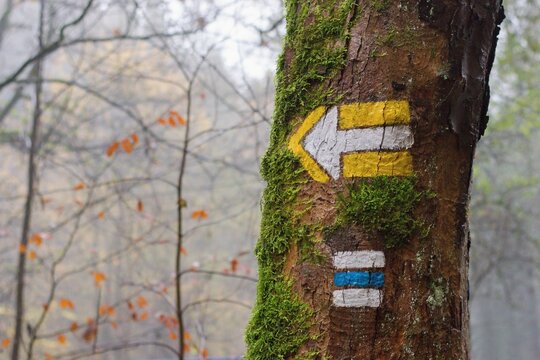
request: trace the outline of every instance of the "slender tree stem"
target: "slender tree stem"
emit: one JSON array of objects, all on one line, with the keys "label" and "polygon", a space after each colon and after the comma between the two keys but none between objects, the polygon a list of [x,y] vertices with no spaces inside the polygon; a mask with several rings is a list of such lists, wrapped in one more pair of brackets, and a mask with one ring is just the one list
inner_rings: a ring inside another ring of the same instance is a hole
[{"label": "slender tree stem", "polygon": [[[41,117],[42,71],[42,60],[37,60],[34,75],[36,80],[35,85],[35,104],[32,125],[30,151],[28,164],[27,193],[24,209],[24,214],[22,232],[19,247],[19,253],[16,278],[15,327],[15,331],[11,356],[11,360],[19,360],[22,337],[22,331],[24,319],[24,298],[26,267],[26,252],[30,232],[32,216],[32,206],[35,192],[36,172],[36,159],[39,148],[38,140]],[[40,49],[43,49],[43,33],[45,0],[40,0],[40,17],[39,32],[38,36]]]}]

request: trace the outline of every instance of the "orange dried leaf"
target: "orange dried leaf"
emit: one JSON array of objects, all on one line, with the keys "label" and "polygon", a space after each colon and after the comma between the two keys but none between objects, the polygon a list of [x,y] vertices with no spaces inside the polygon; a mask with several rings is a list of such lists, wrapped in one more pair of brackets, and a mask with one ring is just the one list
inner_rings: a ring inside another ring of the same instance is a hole
[{"label": "orange dried leaf", "polygon": [[29,240],[30,243],[35,245],[39,247],[40,246],[41,246],[43,242],[43,238],[41,234],[39,233],[34,233]]},{"label": "orange dried leaf", "polygon": [[22,244],[20,244],[18,249],[21,254],[26,252],[26,245]]},{"label": "orange dried leaf", "polygon": [[139,142],[139,138],[137,134],[135,133],[134,132],[131,136],[131,138],[133,142],[134,145],[137,145]]},{"label": "orange dried leaf", "polygon": [[183,245],[180,250],[181,254],[187,256],[188,254],[187,250]]},{"label": "orange dried leaf", "polygon": [[42,305],[42,307],[45,312],[49,310],[49,304],[46,303]]},{"label": "orange dried leaf", "polygon": [[114,321],[113,321],[109,324],[111,324],[111,326],[114,330],[118,329],[118,323]]},{"label": "orange dried leaf", "polygon": [[143,308],[147,306],[148,304],[148,303],[145,297],[141,295],[141,296],[138,297],[136,301],[139,308]]},{"label": "orange dried leaf", "polygon": [[207,219],[208,217],[208,213],[204,210],[197,210],[192,212],[192,218],[195,219]]},{"label": "orange dried leaf", "polygon": [[76,191],[85,189],[87,187],[85,183],[84,182],[80,182],[78,183],[74,186],[74,190],[76,190]]},{"label": "orange dried leaf", "polygon": [[190,345],[185,343],[184,342],[183,351],[185,353],[189,353],[190,349]]},{"label": "orange dried leaf", "polygon": [[2,348],[5,349],[9,347],[11,343],[11,340],[6,338],[2,340]]},{"label": "orange dried leaf", "polygon": [[105,213],[102,211],[97,214],[99,215],[97,215],[100,220],[106,219],[105,218]]},{"label": "orange dried leaf", "polygon": [[133,310],[134,307],[131,301],[127,301],[127,305],[130,310]]},{"label": "orange dried leaf", "polygon": [[231,261],[231,272],[235,273],[238,269],[238,265],[239,263],[238,259],[234,258]]},{"label": "orange dried leaf", "polygon": [[66,335],[61,334],[57,336],[57,341],[62,345],[66,345],[67,340],[65,336]]},{"label": "orange dried leaf", "polygon": [[144,211],[144,203],[139,199],[137,202],[137,211],[142,212]]},{"label": "orange dried leaf", "polygon": [[74,304],[71,300],[66,298],[63,298],[59,300],[59,306],[63,309],[74,309]]},{"label": "orange dried leaf", "polygon": [[144,311],[146,312],[141,313],[140,316],[140,320],[143,321],[147,320],[148,318],[148,312]]},{"label": "orange dried leaf", "polygon": [[102,282],[104,282],[106,279],[106,275],[102,272],[93,272],[92,275],[93,275],[96,286],[100,286]]},{"label": "orange dried leaf", "polygon": [[106,153],[107,156],[110,157],[119,149],[119,145],[121,145],[116,141],[115,141],[107,148]]},{"label": "orange dried leaf", "polygon": [[130,154],[133,150],[133,145],[130,140],[129,138],[126,138],[121,141],[121,145],[124,151],[128,154]]},{"label": "orange dried leaf", "polygon": [[163,118],[159,118],[158,121],[159,124],[162,125],[167,125],[167,121]]},{"label": "orange dried leaf", "polygon": [[190,332],[186,331],[184,331],[184,340],[187,341],[191,340],[191,336]]},{"label": "orange dried leaf", "polygon": [[79,325],[75,322],[72,322],[71,326],[70,324],[70,331],[74,333],[75,332],[79,329]]},{"label": "orange dried leaf", "polygon": [[207,360],[208,358],[208,350],[207,348],[203,348],[201,352],[201,356],[203,360]]},{"label": "orange dried leaf", "polygon": [[168,118],[168,124],[173,127],[177,126],[176,125],[176,123],[173,117],[172,116]]},{"label": "orange dried leaf", "polygon": [[51,354],[49,353],[45,353],[44,356],[44,360],[53,360],[53,358]]},{"label": "orange dried leaf", "polygon": [[169,333],[169,338],[174,341],[175,340],[177,340],[177,336],[175,332],[171,331]]},{"label": "orange dried leaf", "polygon": [[182,125],[186,125],[187,122],[178,112],[174,111],[170,111],[170,115],[172,119],[173,117],[178,123],[178,124]]},{"label": "orange dried leaf", "polygon": [[116,312],[115,308],[109,305],[105,304],[104,304],[100,306],[99,311],[99,315],[102,316],[107,316],[105,315],[111,316],[115,316]]},{"label": "orange dried leaf", "polygon": [[37,256],[36,252],[31,250],[30,252],[29,250],[28,257],[30,260],[34,260],[38,257]]}]

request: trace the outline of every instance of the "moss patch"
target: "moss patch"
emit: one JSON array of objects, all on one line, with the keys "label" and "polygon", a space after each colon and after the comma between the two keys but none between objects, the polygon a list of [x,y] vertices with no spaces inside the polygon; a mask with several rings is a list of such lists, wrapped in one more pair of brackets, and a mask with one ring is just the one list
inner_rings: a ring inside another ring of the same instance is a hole
[{"label": "moss patch", "polygon": [[309,331],[314,319],[313,309],[294,294],[291,281],[286,278],[283,268],[286,257],[293,244],[297,244],[301,254],[300,261],[316,261],[319,255],[315,249],[315,233],[320,230],[320,226],[302,224],[300,220],[302,213],[296,196],[308,177],[296,158],[287,148],[287,138],[296,122],[320,105],[334,105],[341,97],[332,91],[327,82],[346,64],[346,46],[355,4],[354,0],[319,1],[315,0],[290,0],[285,2],[287,26],[287,35],[284,41],[285,49],[278,61],[276,94],[274,117],[269,148],[262,162],[261,171],[267,185],[263,198],[263,208],[260,238],[256,248],[259,265],[259,278],[256,305],[246,332],[247,351],[246,360],[269,360],[284,359],[291,356],[300,359],[321,358],[318,350],[308,349],[302,354],[297,354],[300,346],[313,337]]},{"label": "moss patch", "polygon": [[377,177],[367,181],[349,187],[348,196],[339,196],[338,211],[338,223],[351,223],[360,225],[367,231],[379,233],[384,239],[386,247],[391,248],[406,243],[413,233],[419,231],[426,232],[425,226],[422,221],[415,218],[413,213],[417,205],[423,198],[432,196],[428,193],[417,191],[415,187],[415,178],[411,177],[400,178],[390,177]]}]

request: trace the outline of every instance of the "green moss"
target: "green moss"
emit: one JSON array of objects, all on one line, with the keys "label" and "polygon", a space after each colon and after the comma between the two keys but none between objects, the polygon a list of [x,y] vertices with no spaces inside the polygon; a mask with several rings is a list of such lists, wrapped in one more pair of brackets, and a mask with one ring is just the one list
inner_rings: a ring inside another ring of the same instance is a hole
[{"label": "green moss", "polygon": [[415,177],[398,178],[394,177],[376,177],[371,180],[349,187],[348,196],[339,196],[338,211],[338,223],[352,223],[360,225],[367,231],[379,233],[383,238],[387,247],[391,248],[405,243],[417,231],[426,232],[425,226],[422,221],[415,218],[413,213],[417,205],[423,198],[431,196],[428,192],[418,192],[415,187]]},{"label": "green moss", "polygon": [[383,12],[389,9],[391,3],[390,0],[372,0],[372,7],[379,12]]},{"label": "green moss", "polygon": [[275,278],[274,274],[261,272],[258,300],[259,305],[263,302],[264,306],[256,306],[246,336],[246,340],[249,345],[245,359],[269,359],[284,359],[289,355],[293,353],[306,341],[310,338],[309,331],[313,310],[299,299],[292,296],[291,284],[281,277]]},{"label": "green moss", "polygon": [[300,261],[318,262],[321,258],[315,248],[315,234],[321,227],[315,224],[310,225],[301,223],[300,219],[302,212],[309,204],[301,204],[297,198],[298,192],[307,179],[307,175],[296,158],[287,148],[287,138],[296,122],[318,106],[336,104],[342,96],[332,91],[327,83],[345,65],[348,36],[355,4],[355,0],[341,0],[321,2],[317,0],[290,0],[285,2],[287,26],[287,35],[284,41],[285,50],[278,60],[276,95],[274,117],[269,148],[261,164],[261,174],[268,184],[263,196],[263,208],[260,237],[256,249],[259,265],[259,277],[256,306],[246,332],[247,351],[246,360],[269,360],[284,359],[293,355],[298,359],[312,359],[321,357],[317,350],[309,349],[297,355],[300,346],[310,339],[314,339],[308,330],[313,323],[313,309],[294,294],[291,281],[284,276],[284,263],[291,246],[296,244],[300,252]]},{"label": "green moss", "polygon": [[[286,4],[287,35],[284,42],[286,50],[278,60],[278,67],[276,77],[277,86],[276,91],[274,122],[271,138],[271,144],[283,143],[285,137],[290,133],[292,124],[290,120],[296,115],[303,116],[322,104],[327,105],[333,105],[340,101],[341,96],[328,87],[325,81],[333,77],[346,64],[346,44],[352,22],[347,23],[348,18],[354,10],[355,0],[327,1],[322,4],[315,0],[302,1],[298,0],[288,0]],[[285,58],[289,53],[293,54],[288,63],[285,70]]]}]

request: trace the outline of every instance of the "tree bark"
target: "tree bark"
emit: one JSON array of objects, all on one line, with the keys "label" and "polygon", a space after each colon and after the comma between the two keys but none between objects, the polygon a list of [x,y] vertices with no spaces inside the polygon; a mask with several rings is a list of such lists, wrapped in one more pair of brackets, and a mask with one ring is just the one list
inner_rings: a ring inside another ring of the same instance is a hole
[{"label": "tree bark", "polygon": [[261,167],[268,186],[264,195],[261,235],[257,248],[260,275],[257,303],[246,334],[248,359],[469,359],[468,266],[469,240],[467,214],[472,164],[476,144],[487,126],[488,84],[500,24],[504,17],[501,0],[369,0],[290,0],[286,2],[287,32],[284,49],[278,64],[276,105],[270,145]]}]

